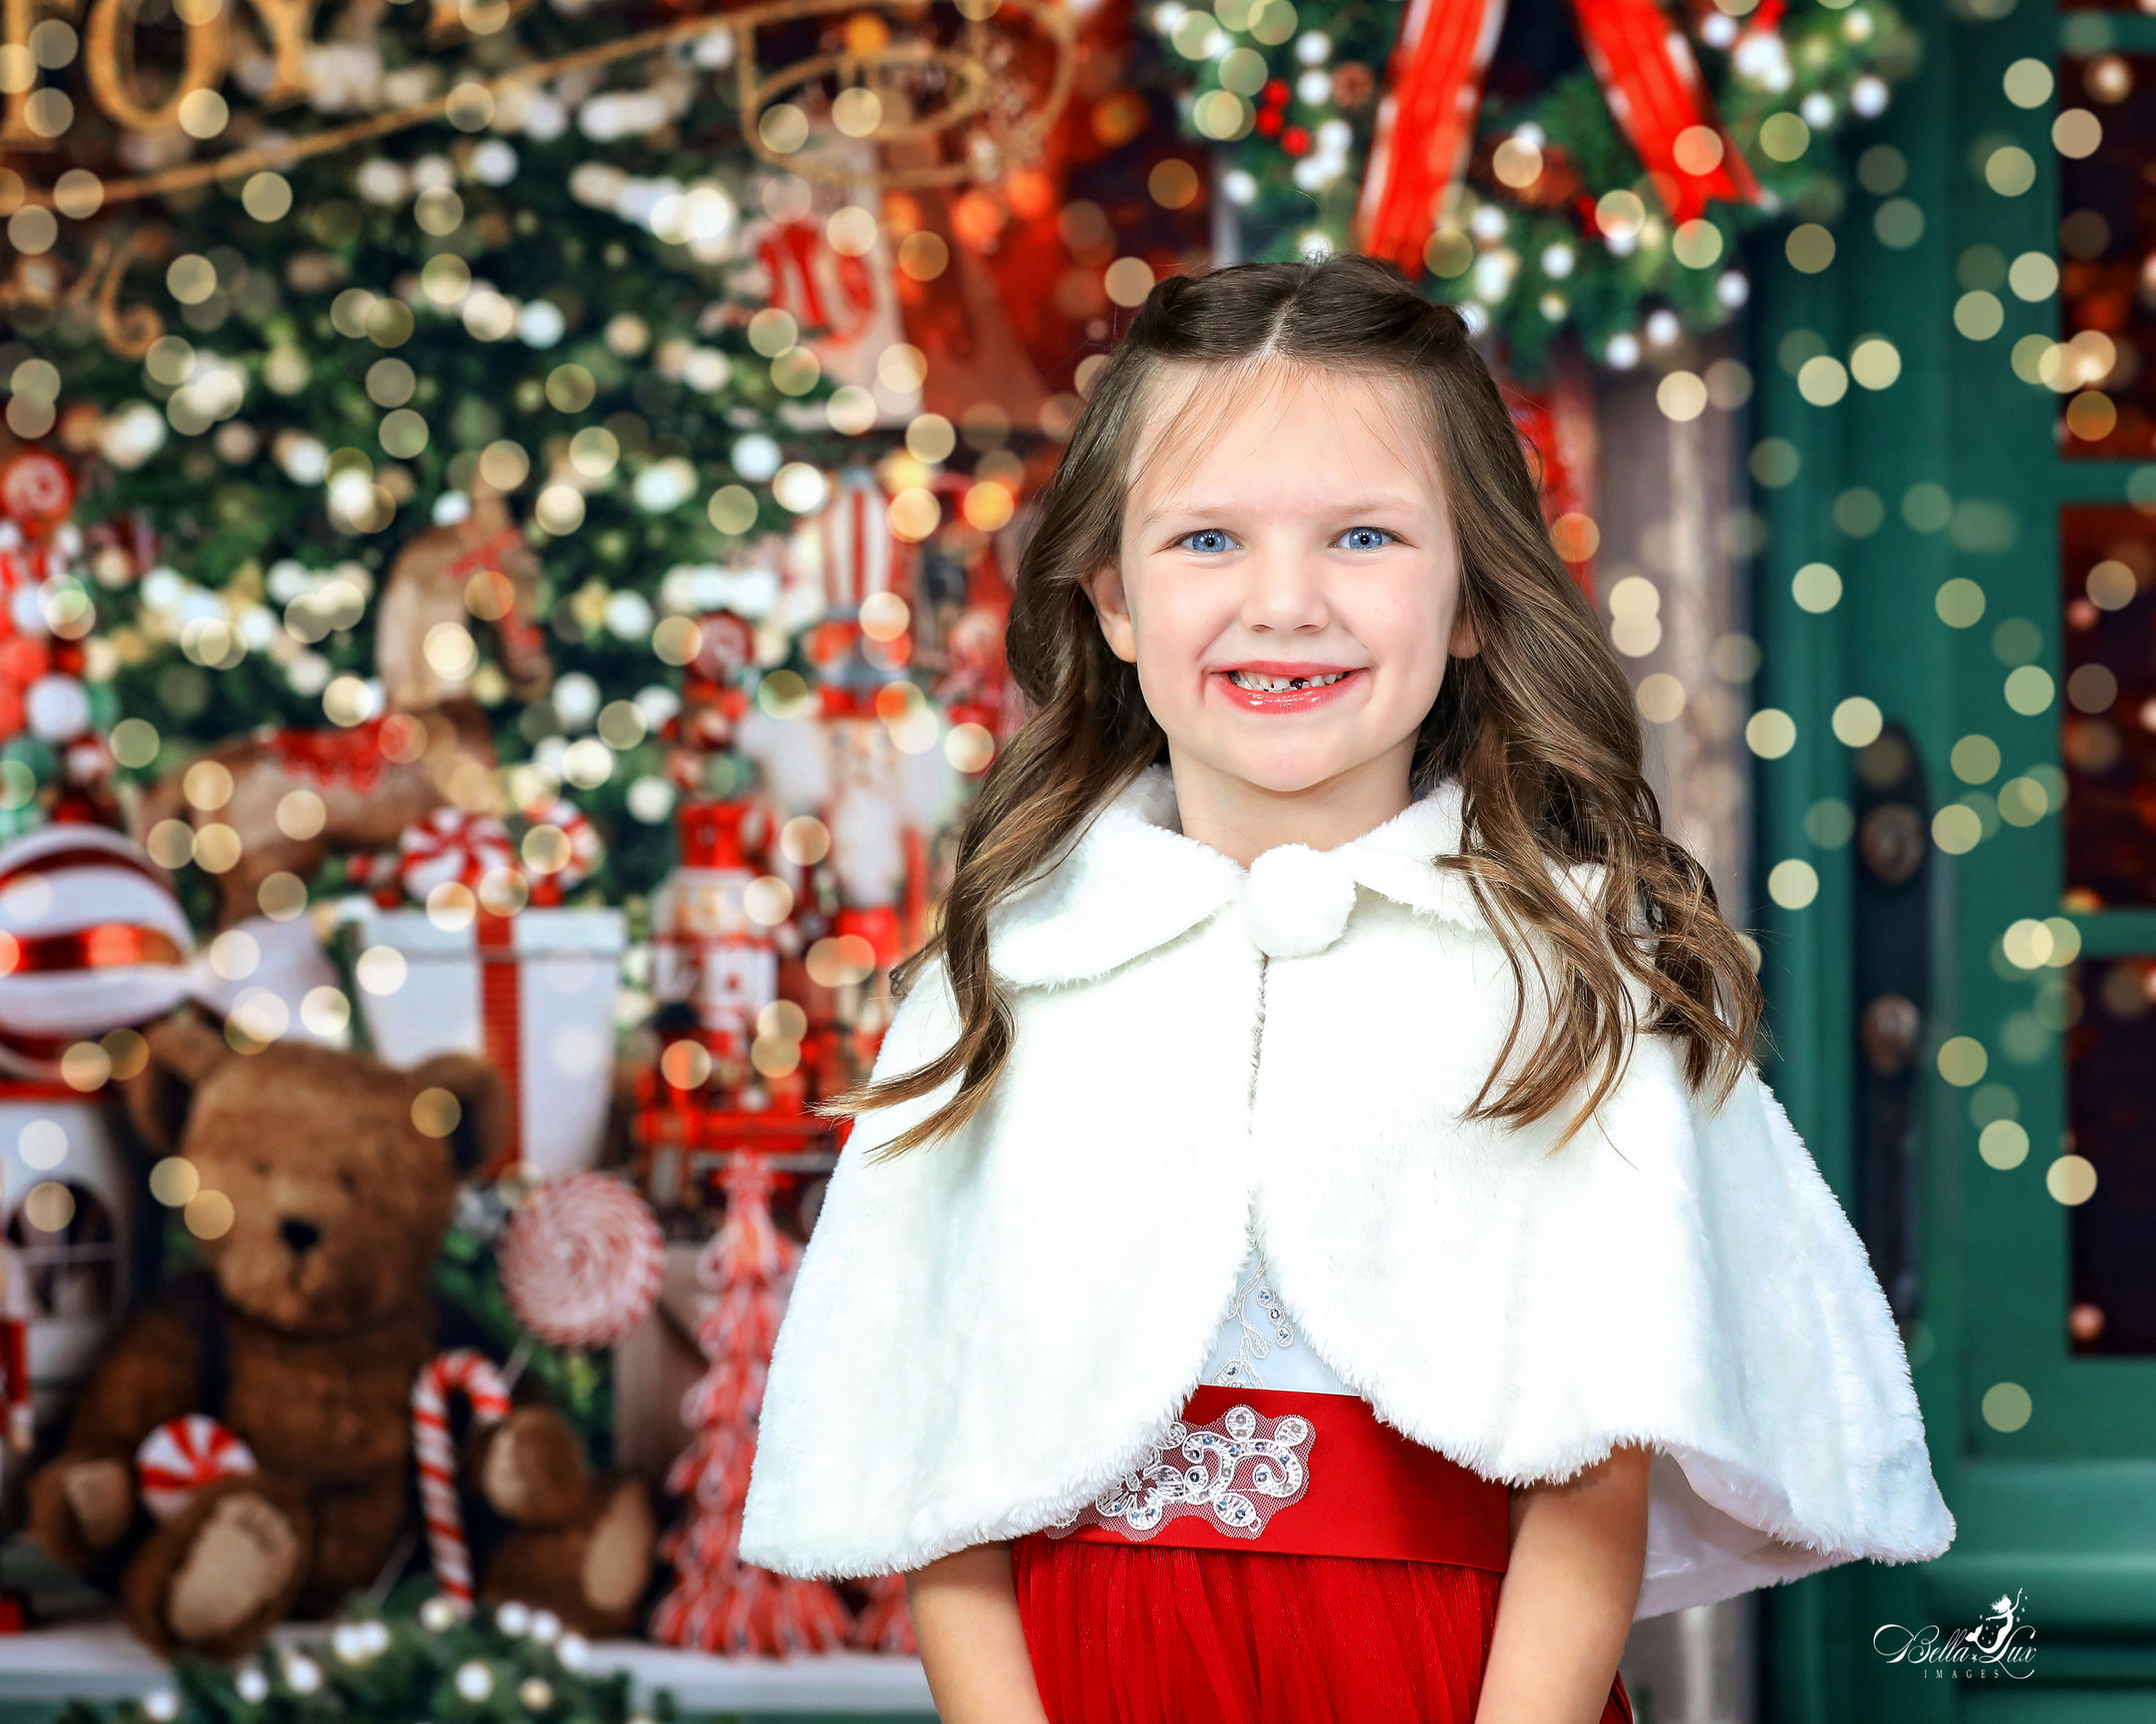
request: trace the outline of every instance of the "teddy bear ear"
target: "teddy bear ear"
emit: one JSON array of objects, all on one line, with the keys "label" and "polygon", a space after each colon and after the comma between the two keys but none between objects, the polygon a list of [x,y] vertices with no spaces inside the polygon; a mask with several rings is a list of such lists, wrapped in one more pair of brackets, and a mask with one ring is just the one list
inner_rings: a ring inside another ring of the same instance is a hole
[{"label": "teddy bear ear", "polygon": [[219,1034],[191,1012],[181,1012],[156,1021],[143,1030],[149,1054],[143,1070],[126,1085],[126,1100],[133,1122],[152,1147],[165,1154],[176,1153],[184,1137],[189,1113],[199,1088],[219,1066],[236,1056]]},{"label": "teddy bear ear", "polygon": [[499,1073],[486,1062],[466,1054],[438,1055],[411,1069],[407,1075],[419,1089],[441,1088],[456,1097],[460,1105],[458,1122],[445,1140],[459,1171],[467,1174],[489,1165],[509,1140],[509,1096]]}]

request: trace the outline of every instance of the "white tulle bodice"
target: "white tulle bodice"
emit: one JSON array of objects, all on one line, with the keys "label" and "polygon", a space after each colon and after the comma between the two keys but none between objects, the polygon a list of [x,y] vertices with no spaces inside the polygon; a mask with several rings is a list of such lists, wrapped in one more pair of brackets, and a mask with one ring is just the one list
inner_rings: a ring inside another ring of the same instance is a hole
[{"label": "white tulle bodice", "polygon": [[1320,1393],[1351,1393],[1328,1365],[1297,1333],[1260,1248],[1254,1239],[1238,1275],[1236,1306],[1222,1322],[1201,1376],[1205,1384]]}]

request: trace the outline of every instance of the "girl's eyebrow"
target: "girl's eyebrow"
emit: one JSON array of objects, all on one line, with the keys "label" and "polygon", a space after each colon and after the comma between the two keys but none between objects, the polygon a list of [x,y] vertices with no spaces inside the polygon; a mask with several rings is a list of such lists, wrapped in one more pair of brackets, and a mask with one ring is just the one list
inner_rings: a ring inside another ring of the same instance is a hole
[{"label": "girl's eyebrow", "polygon": [[[1430,499],[1417,493],[1374,490],[1336,503],[1329,501],[1323,507],[1328,516],[1350,515],[1365,512],[1411,512],[1430,510]],[[1167,519],[1190,516],[1223,516],[1236,513],[1240,504],[1199,499],[1166,501],[1145,513],[1135,524],[1141,531]]]}]

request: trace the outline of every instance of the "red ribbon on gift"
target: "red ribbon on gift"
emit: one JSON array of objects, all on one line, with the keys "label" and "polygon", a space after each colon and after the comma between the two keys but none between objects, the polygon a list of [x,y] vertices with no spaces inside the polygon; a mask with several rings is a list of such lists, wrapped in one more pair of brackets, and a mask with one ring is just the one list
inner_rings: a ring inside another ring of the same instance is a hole
[{"label": "red ribbon on gift", "polygon": [[499,915],[481,908],[474,921],[479,976],[481,1040],[485,1059],[500,1075],[507,1093],[507,1128],[502,1149],[481,1172],[489,1179],[515,1167],[521,1161],[521,1118],[522,1088],[520,975],[515,945],[513,916]]},{"label": "red ribbon on gift", "polygon": [[[1471,147],[1483,82],[1505,14],[1505,0],[1412,0],[1395,43],[1358,210],[1358,242],[1362,251],[1393,261],[1411,276],[1423,268],[1423,253],[1447,189],[1459,178]],[[1583,46],[1616,121],[1632,144],[1672,218],[1682,221],[1697,216],[1711,199],[1754,203],[1760,188],[1723,129],[1682,28],[1656,0],[1572,0]],[[1720,160],[1704,174],[1688,172],[1677,164],[1676,140],[1693,127],[1705,127],[1722,139]]]}]

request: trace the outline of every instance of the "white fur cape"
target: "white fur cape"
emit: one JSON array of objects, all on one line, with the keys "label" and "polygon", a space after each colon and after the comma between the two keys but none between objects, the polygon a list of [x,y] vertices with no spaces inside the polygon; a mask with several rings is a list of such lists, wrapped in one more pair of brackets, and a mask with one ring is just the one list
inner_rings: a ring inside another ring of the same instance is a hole
[{"label": "white fur cape", "polygon": [[[1858,1235],[1754,1068],[1713,1113],[1690,1093],[1667,1037],[1639,1034],[1621,1085],[1573,1140],[1545,1159],[1568,1114],[1518,1131],[1462,1121],[1514,1013],[1511,974],[1465,883],[1428,860],[1459,848],[1460,792],[1452,781],[1365,837],[1326,853],[1287,845],[1244,867],[1178,832],[1167,770],[1155,766],[1104,810],[1051,872],[996,915],[990,954],[1014,1001],[1016,1049],[986,1105],[960,1135],[875,1165],[866,1158],[941,1097],[858,1119],[802,1262],[770,1367],[741,1549],[747,1562],[796,1576],[853,1577],[912,1569],[958,1549],[1042,1529],[1091,1499],[1148,1453],[1195,1386],[1255,1228],[1298,1332],[1386,1422],[1488,1478],[1516,1485],[1567,1478],[1629,1441],[1653,1445],[1649,1549],[1638,1616],[1710,1601],[1860,1558],[1903,1563],[1941,1555],[1956,1529],[1935,1482],[1902,1341]],[[913,1068],[950,1041],[956,1018],[941,968],[929,968],[900,1006],[876,1065],[879,1076]]]}]

